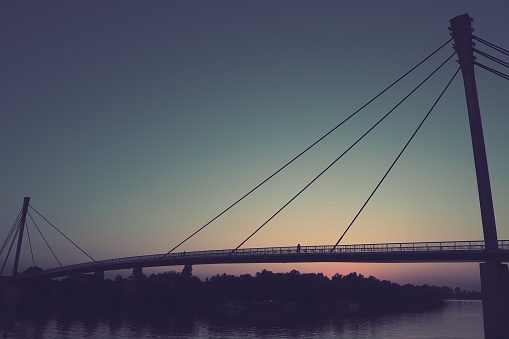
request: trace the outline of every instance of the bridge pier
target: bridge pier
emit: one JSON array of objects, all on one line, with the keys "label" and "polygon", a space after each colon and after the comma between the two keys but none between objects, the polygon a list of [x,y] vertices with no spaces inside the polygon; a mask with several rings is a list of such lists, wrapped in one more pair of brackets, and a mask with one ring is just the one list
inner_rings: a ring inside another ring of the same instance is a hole
[{"label": "bridge pier", "polygon": [[186,264],[183,269],[181,273],[181,275],[185,278],[191,278],[192,276],[192,264]]},{"label": "bridge pier", "polygon": [[507,338],[509,331],[509,270],[506,264],[490,262],[480,263],[480,271],[483,313],[485,339],[498,339]]}]

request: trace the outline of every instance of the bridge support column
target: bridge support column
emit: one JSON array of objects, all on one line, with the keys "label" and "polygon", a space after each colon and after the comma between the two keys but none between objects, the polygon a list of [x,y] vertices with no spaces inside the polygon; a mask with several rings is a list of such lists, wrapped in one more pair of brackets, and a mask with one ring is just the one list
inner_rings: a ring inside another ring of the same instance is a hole
[{"label": "bridge support column", "polygon": [[185,278],[191,278],[192,276],[192,265],[190,264],[186,264],[183,269],[181,275]]},{"label": "bridge support column", "polygon": [[509,270],[506,264],[489,262],[480,264],[481,287],[482,293],[483,316],[485,339],[491,339],[508,338],[509,334]]}]

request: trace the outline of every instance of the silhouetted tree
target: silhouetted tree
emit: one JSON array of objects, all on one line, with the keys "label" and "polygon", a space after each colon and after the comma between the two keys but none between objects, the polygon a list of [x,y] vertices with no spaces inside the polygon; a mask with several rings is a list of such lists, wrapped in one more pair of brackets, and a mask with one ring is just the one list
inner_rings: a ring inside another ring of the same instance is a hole
[{"label": "silhouetted tree", "polygon": [[[102,274],[77,274],[58,281],[49,279],[39,281],[26,290],[30,291],[32,300],[38,299],[32,296],[40,295],[39,301],[48,299],[53,294],[58,301],[55,305],[67,304],[68,306],[91,305],[143,309],[152,307],[181,310],[199,305],[203,307],[220,304],[229,301],[241,301],[253,304],[262,304],[270,301],[282,304],[302,305],[304,309],[311,309],[309,305],[318,304],[322,306],[353,303],[360,305],[362,309],[376,311],[419,309],[440,306],[445,298],[463,299],[480,297],[477,292],[468,292],[459,288],[429,286],[399,285],[386,280],[382,281],[373,276],[367,277],[353,272],[347,275],[336,274],[330,279],[321,273],[301,273],[295,269],[287,273],[276,273],[266,270],[257,273],[253,276],[248,274],[237,276],[224,274],[215,275],[203,282],[192,274],[192,266],[185,266],[180,274],[172,271],[145,276],[140,269],[134,270],[132,275],[126,279],[118,275],[112,280],[108,279],[104,280]],[[30,268],[23,273],[36,272],[41,268]],[[24,301],[29,302],[30,298],[25,298]]]}]

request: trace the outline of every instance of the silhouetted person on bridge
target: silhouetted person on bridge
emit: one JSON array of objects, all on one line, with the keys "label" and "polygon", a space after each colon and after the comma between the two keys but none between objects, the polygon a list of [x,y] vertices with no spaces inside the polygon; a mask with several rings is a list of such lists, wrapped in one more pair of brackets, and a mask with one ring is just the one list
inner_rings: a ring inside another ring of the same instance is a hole
[{"label": "silhouetted person on bridge", "polygon": [[301,248],[300,242],[297,246],[297,253],[300,253],[300,246]]}]

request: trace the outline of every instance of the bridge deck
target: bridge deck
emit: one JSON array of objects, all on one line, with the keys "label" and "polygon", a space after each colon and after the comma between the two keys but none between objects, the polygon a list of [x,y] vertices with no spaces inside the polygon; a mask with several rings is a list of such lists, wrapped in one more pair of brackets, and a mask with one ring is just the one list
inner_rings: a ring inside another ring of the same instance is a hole
[{"label": "bridge deck", "polygon": [[239,249],[232,253],[232,249],[171,253],[167,255],[156,254],[119,258],[88,262],[49,269],[29,274],[1,277],[0,281],[22,280],[39,277],[58,277],[72,274],[145,267],[232,263],[268,263],[311,262],[342,262],[387,263],[422,262],[462,262],[509,261],[509,240],[499,240],[499,251],[486,251],[484,241],[464,241],[397,243],[369,244],[340,245],[335,248],[331,245],[255,248]]}]

